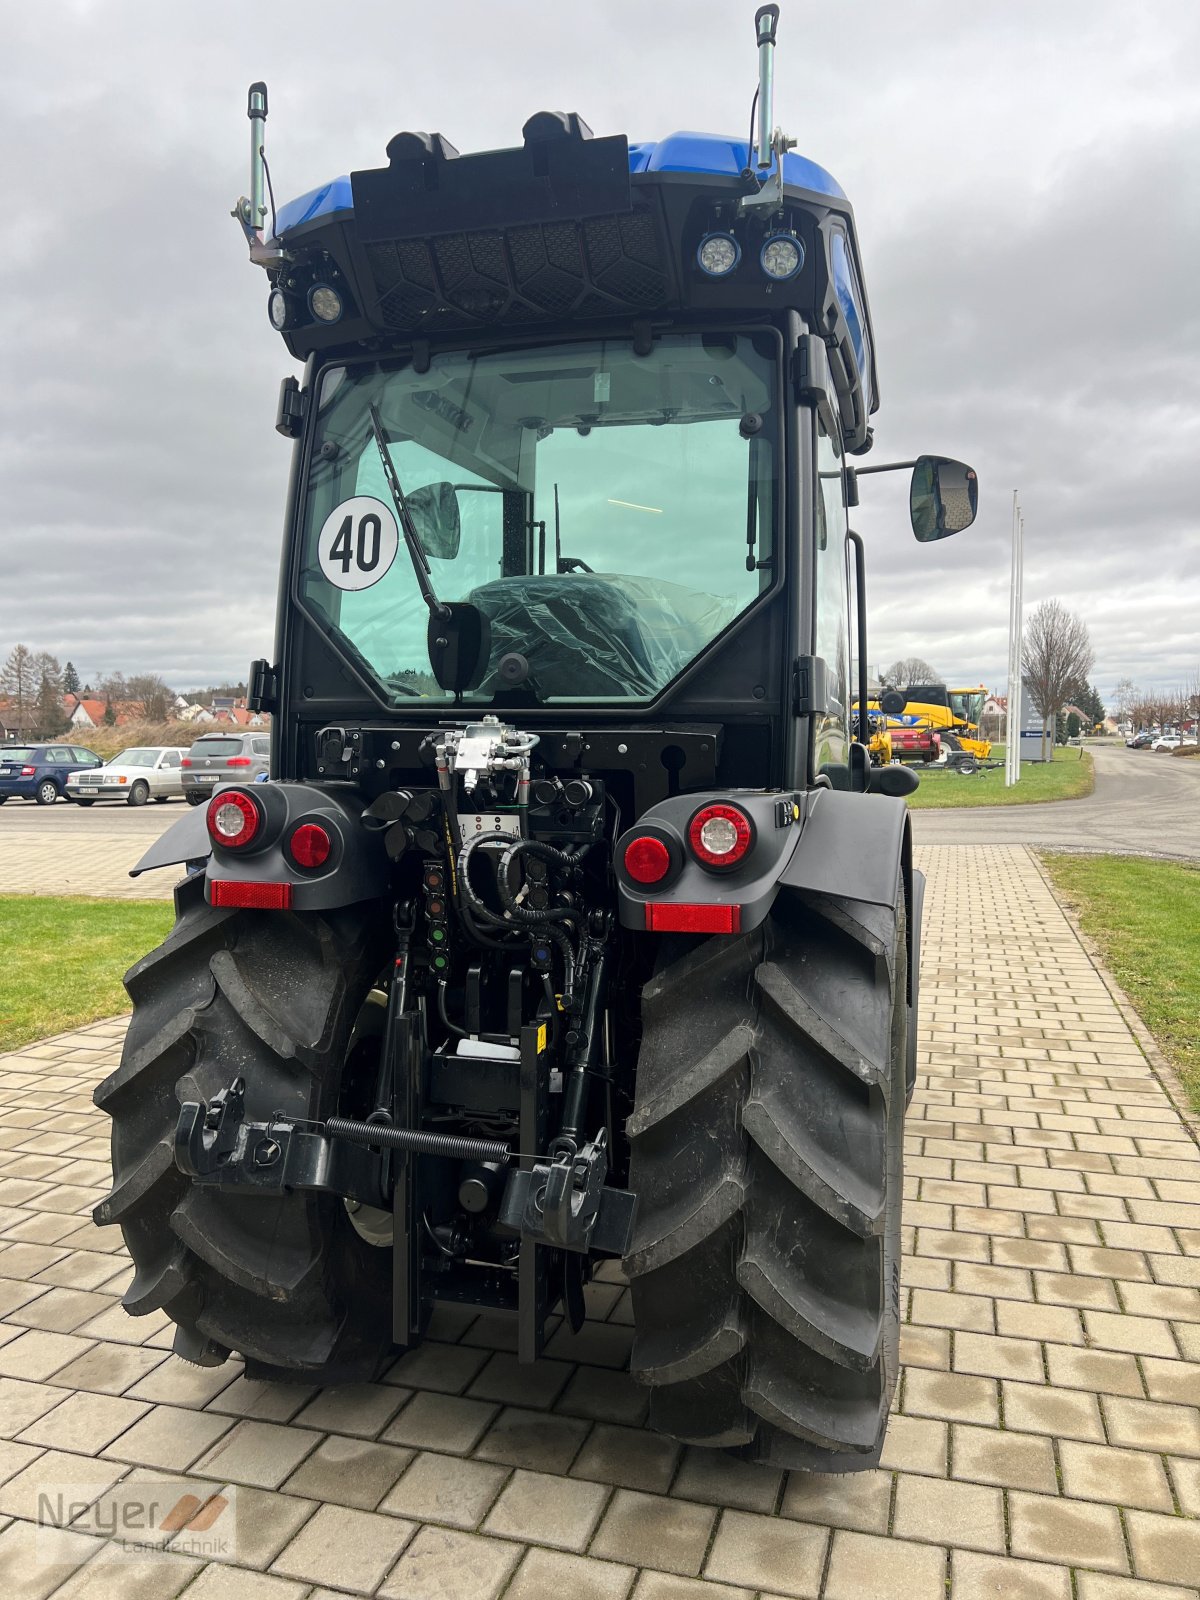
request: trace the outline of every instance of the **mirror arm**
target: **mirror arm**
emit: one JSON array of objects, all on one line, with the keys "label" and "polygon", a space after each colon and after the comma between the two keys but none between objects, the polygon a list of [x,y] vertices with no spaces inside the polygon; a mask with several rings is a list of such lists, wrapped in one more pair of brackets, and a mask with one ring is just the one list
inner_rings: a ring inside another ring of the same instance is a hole
[{"label": "mirror arm", "polygon": [[867,466],[857,466],[846,469],[853,472],[857,476],[874,473],[881,473],[915,468],[918,464],[918,460],[910,460]]},{"label": "mirror arm", "polygon": [[869,747],[870,742],[867,688],[868,684],[865,582],[865,550],[862,538],[853,529],[848,529],[846,537],[853,544],[856,576],[857,630],[859,662],[858,669],[859,714],[858,719],[858,738],[863,745]]}]

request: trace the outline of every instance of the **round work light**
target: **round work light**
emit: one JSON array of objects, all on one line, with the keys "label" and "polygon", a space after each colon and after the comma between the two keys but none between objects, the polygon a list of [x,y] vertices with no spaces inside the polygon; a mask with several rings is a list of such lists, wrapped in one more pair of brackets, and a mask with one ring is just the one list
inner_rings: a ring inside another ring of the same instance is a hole
[{"label": "round work light", "polygon": [[741,247],[734,237],[727,233],[711,233],[703,237],[698,247],[696,258],[700,270],[708,276],[717,278],[726,276],[736,268],[741,258]]},{"label": "round work light", "polygon": [[342,297],[331,285],[321,283],[315,285],[309,290],[307,300],[309,311],[316,320],[326,324],[336,323],[342,316],[344,308]]},{"label": "round work light", "polygon": [[760,265],[765,275],[776,281],[787,281],[800,272],[804,261],[804,250],[801,241],[789,234],[775,234],[764,240],[760,253]]}]

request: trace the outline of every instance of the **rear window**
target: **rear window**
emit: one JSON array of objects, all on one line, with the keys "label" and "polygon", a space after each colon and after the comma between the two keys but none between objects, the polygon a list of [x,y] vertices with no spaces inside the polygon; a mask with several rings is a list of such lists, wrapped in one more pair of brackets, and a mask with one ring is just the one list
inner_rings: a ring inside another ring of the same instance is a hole
[{"label": "rear window", "polygon": [[13,762],[17,761],[28,762],[34,758],[34,750],[30,747],[0,747],[0,763]]},{"label": "rear window", "polygon": [[237,738],[227,738],[216,737],[200,739],[192,748],[193,753],[208,756],[226,756],[240,754],[242,747],[241,740]]}]

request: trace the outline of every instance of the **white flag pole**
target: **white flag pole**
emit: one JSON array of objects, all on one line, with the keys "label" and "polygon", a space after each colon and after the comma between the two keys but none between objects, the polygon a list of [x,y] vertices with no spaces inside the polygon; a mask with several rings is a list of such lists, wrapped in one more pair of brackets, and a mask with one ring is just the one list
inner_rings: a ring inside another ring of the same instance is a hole
[{"label": "white flag pole", "polygon": [[1019,669],[1017,660],[1018,606],[1018,548],[1019,526],[1018,493],[1014,488],[1010,585],[1006,736],[1005,787],[1011,787],[1019,777]]}]

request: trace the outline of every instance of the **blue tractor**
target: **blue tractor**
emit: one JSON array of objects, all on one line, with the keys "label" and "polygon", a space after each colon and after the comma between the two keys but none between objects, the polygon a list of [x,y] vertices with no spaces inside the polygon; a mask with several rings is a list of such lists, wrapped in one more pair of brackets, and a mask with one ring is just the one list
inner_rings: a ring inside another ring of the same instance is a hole
[{"label": "blue tractor", "polygon": [[[867,707],[863,547],[848,525],[878,400],[874,341],[853,214],[842,188],[773,127],[774,5],[756,16],[760,77],[750,139],[678,132],[652,144],[595,136],[577,114],[533,114],[514,148],[462,155],[441,134],[398,132],[382,166],[336,179],[274,211],[264,151],[266,87],[251,87],[252,194],[235,211],[268,285],[268,319],[305,375],[283,380],[276,427],[293,442],[274,659],[252,664],[251,705],[272,715],[271,782],[226,786],[161,838],[137,869],[183,865],[174,932],[125,979],[134,1008],[122,1065],[95,1093],[113,1120],[114,1185],[95,1218],[121,1226],[136,1267],[125,1308],[170,1315],[178,1354],[204,1364],[241,1353],[251,1376],[324,1383],[373,1376],[449,1305],[510,1315],[521,1361],[535,1361],[555,1326],[582,1327],[588,1280],[613,1261],[630,1285],[634,1376],[649,1387],[651,1424],[677,1438],[789,1467],[847,1471],[877,1463],[897,1375],[903,1122],[914,1074],[923,879],[912,867],[904,769],[872,766],[854,707]],[[976,476],[960,463],[929,455],[908,463],[915,537],[938,540],[973,521]]]}]

